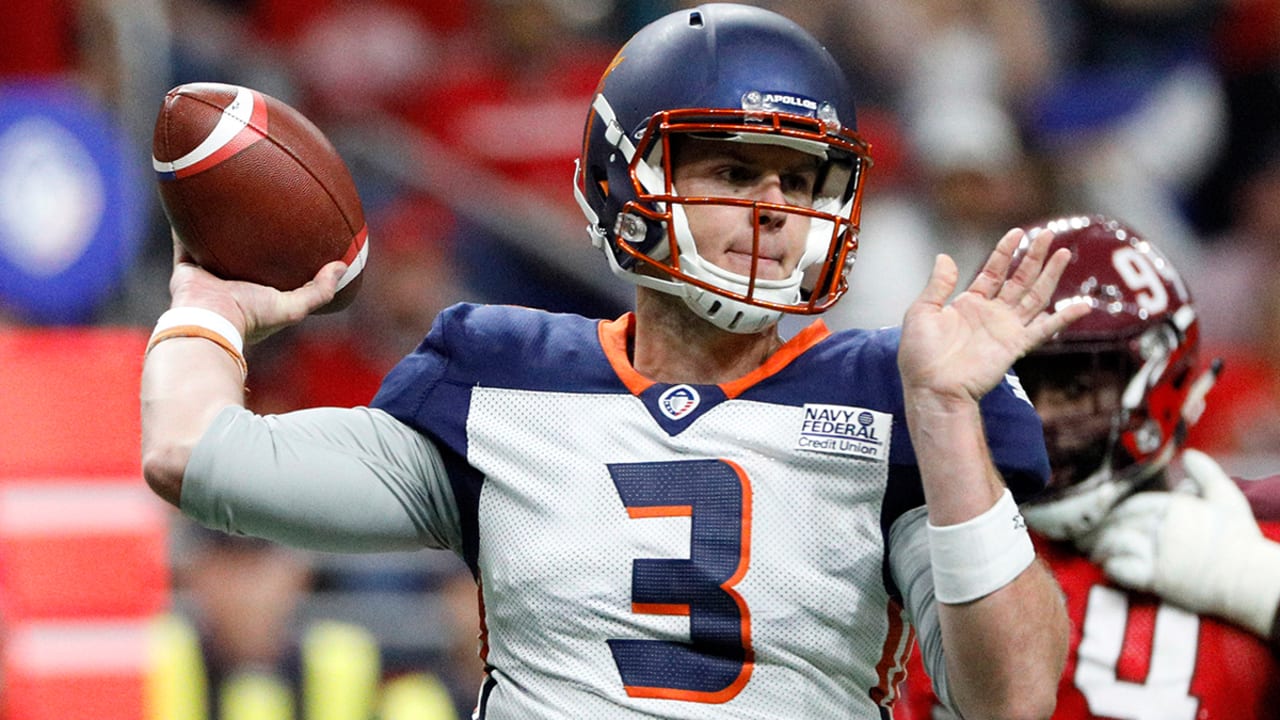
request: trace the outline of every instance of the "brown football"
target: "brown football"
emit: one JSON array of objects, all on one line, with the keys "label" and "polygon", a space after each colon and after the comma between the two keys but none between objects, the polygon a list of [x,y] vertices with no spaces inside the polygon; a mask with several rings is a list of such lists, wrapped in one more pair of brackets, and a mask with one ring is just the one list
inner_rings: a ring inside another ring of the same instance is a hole
[{"label": "brown football", "polygon": [[335,299],[317,312],[332,312],[347,307],[357,294],[368,251],[367,232],[361,201],[348,168],[328,138],[300,112],[280,100],[251,89],[233,85],[201,82],[181,85],[167,92],[154,125],[153,164],[165,214],[183,247],[199,265],[222,278],[255,282],[288,291],[307,283],[324,264],[339,259],[350,265]]}]

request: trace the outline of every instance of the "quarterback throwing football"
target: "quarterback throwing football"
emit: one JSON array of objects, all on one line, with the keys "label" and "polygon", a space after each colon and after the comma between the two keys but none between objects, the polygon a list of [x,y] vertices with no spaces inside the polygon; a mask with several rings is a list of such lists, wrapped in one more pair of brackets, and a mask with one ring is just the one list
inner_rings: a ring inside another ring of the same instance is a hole
[{"label": "quarterback throwing football", "polygon": [[329,551],[448,548],[469,563],[480,589],[487,674],[475,715],[482,718],[887,718],[915,631],[942,692],[969,717],[1048,718],[1065,657],[1068,626],[1058,587],[1036,557],[1016,505],[1048,482],[1048,465],[1036,413],[1007,374],[1014,360],[1088,311],[1084,306],[1044,312],[1067,255],[1047,252],[1053,235],[1012,231],[999,241],[980,275],[958,295],[956,265],[942,255],[900,329],[833,333],[819,320],[787,340],[776,329],[782,313],[820,314],[841,296],[856,248],[861,195],[870,162],[845,77],[826,50],[794,23],[770,11],[730,4],[711,4],[667,15],[636,33],[606,70],[590,108],[574,189],[613,274],[637,285],[635,311],[608,322],[506,306],[457,305],[440,314],[422,344],[389,374],[369,407],[256,416],[243,408],[242,344],[298,321],[331,298],[343,265],[325,266],[309,286],[291,292],[221,281],[180,257],[171,280],[172,310],[153,339],[142,377],[144,473],[155,491],[206,526]]}]

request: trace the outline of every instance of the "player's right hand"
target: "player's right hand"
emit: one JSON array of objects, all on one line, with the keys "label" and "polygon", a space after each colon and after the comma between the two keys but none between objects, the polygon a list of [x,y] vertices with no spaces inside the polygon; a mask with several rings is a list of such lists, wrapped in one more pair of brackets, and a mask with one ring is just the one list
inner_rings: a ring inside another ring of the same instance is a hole
[{"label": "player's right hand", "polygon": [[218,313],[231,322],[241,334],[247,344],[257,342],[282,329],[298,322],[333,299],[346,265],[338,260],[321,268],[313,279],[301,287],[291,291],[281,291],[271,287],[248,282],[221,279],[196,264],[175,239],[173,271],[170,280],[171,307],[201,307]]}]

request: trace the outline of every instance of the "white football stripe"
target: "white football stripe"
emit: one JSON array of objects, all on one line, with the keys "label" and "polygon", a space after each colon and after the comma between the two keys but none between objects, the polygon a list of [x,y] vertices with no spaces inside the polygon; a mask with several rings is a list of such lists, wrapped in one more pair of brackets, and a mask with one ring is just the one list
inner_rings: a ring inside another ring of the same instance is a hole
[{"label": "white football stripe", "polygon": [[360,274],[366,262],[368,253],[369,243],[366,238],[366,242],[361,247],[357,255],[350,264],[339,281],[337,287],[338,291],[342,289]]},{"label": "white football stripe", "polygon": [[250,89],[241,87],[237,92],[237,96],[228,107],[224,109],[215,128],[198,146],[185,155],[172,161],[159,161],[153,156],[152,161],[154,169],[158,172],[176,172],[204,160],[232,141],[248,124],[254,109],[254,94]]}]

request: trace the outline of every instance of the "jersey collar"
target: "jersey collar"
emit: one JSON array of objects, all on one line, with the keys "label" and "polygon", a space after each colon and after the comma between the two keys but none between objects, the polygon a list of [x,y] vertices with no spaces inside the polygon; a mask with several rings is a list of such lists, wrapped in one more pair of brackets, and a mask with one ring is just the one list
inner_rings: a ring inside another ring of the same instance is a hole
[{"label": "jersey collar", "polygon": [[[632,394],[638,396],[654,385],[654,381],[642,375],[632,365],[627,352],[628,340],[634,336],[636,319],[634,312],[629,312],[612,321],[601,321],[598,326],[598,337],[606,357],[619,378]],[[765,379],[778,373],[804,352],[831,335],[830,331],[823,320],[819,318],[791,338],[761,366],[738,379],[718,385],[727,398],[733,399]]]}]

